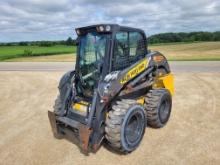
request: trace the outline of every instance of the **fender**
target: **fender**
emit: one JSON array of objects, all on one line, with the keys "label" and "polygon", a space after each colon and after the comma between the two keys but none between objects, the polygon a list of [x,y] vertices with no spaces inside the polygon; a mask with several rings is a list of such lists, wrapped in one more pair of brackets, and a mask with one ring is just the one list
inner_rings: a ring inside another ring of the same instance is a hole
[{"label": "fender", "polygon": [[166,58],[162,53],[155,51],[153,52],[152,52],[148,54],[147,53],[147,57],[152,59],[151,61],[150,59],[149,66],[155,67],[159,69],[160,69],[160,68],[165,70],[167,75],[168,73],[172,72],[170,71],[170,67]]},{"label": "fender", "polygon": [[71,79],[75,74],[75,70],[72,70],[67,72],[61,77],[58,88],[60,89],[65,85],[67,84],[65,83],[71,83]]}]

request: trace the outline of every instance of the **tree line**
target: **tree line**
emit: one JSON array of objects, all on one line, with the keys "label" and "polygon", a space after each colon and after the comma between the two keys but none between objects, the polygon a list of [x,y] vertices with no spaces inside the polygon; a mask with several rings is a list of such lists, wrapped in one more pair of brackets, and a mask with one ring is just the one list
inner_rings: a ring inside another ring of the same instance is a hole
[{"label": "tree line", "polygon": [[[177,42],[188,42],[207,41],[220,41],[220,31],[215,31],[217,32],[193,32],[185,33],[187,32],[169,33],[162,33],[153,35],[147,38],[150,44],[168,43]],[[37,46],[48,47],[56,45],[63,45],[72,46],[76,45],[76,40],[71,38],[72,37],[68,37],[67,40],[53,41],[26,41],[18,42],[4,43],[0,43],[0,46]]]},{"label": "tree line", "polygon": [[148,40],[151,44],[164,43],[181,42],[189,42],[206,41],[220,41],[220,31],[216,31],[218,32],[191,32],[187,33],[183,32],[175,33],[162,33],[153,35],[148,38]]},{"label": "tree line", "polygon": [[16,42],[4,43],[0,43],[0,46],[36,46],[45,47],[49,47],[57,45],[63,45],[72,46],[76,45],[76,41],[70,37],[68,37],[67,40],[53,41],[26,41]]}]

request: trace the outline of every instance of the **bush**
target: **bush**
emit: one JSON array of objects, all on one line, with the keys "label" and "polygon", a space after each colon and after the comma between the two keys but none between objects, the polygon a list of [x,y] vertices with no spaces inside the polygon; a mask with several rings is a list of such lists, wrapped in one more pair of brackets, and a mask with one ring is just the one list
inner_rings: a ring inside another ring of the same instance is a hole
[{"label": "bush", "polygon": [[41,41],[39,44],[39,46],[44,47],[49,47],[54,46],[53,42],[45,41]]},{"label": "bush", "polygon": [[28,49],[25,49],[24,52],[24,56],[32,56],[33,55],[33,51]]}]

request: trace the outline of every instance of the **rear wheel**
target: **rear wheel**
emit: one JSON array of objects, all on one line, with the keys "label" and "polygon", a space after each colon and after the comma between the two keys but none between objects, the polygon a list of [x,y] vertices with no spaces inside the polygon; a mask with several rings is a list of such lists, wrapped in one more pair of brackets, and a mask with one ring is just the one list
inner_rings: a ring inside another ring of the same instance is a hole
[{"label": "rear wheel", "polygon": [[146,109],[147,119],[148,125],[152,126],[150,127],[158,128],[162,127],[166,124],[169,119],[171,111],[172,103],[172,99],[170,94],[168,90],[164,89],[153,89],[155,90],[150,90],[145,99],[145,103]]},{"label": "rear wheel", "polygon": [[107,119],[106,120],[106,125],[105,130],[106,134],[106,138],[111,146],[118,151],[125,153],[131,152],[132,151],[136,149],[140,143],[145,132],[145,127],[146,121],[145,116],[144,107],[138,104],[137,104],[135,100],[130,100],[126,100],[118,101],[116,105],[113,106],[111,111],[110,111]]}]

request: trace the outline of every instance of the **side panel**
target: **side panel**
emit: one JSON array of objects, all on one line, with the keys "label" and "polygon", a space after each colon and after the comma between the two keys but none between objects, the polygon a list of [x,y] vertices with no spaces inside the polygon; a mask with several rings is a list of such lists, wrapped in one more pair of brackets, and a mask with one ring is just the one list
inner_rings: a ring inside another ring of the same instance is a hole
[{"label": "side panel", "polygon": [[107,97],[109,101],[110,100],[116,96],[121,90],[124,87],[131,81],[133,80],[144,72],[148,70],[149,69],[148,64],[150,59],[146,57],[142,59],[141,59],[131,66],[121,71],[116,71],[112,72],[106,76],[103,82],[99,85],[98,90],[101,97]]},{"label": "side panel", "polygon": [[120,81],[121,84],[124,84],[135,77],[146,69],[148,61],[146,58],[143,60],[135,66],[128,71],[123,77]]},{"label": "side panel", "polygon": [[174,95],[174,79],[173,74],[169,73],[169,74],[164,75],[157,78],[157,79],[153,85],[153,88],[165,88],[172,94],[170,95]]},{"label": "side panel", "polygon": [[174,79],[173,74],[169,74],[160,78],[162,80],[165,87],[167,89],[170,91],[171,95],[174,95]]}]

